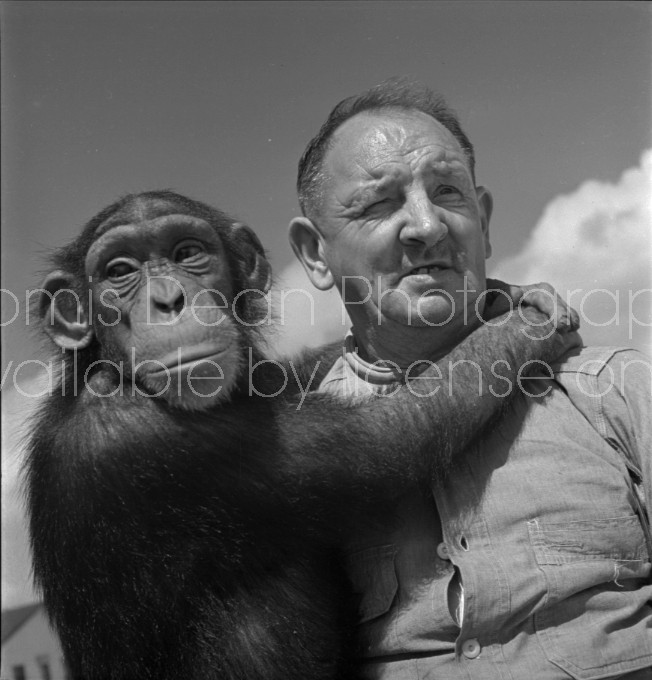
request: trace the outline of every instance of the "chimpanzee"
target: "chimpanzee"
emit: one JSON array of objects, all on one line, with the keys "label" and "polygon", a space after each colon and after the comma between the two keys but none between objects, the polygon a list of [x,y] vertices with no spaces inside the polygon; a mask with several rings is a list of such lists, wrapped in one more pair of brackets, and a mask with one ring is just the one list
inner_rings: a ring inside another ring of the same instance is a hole
[{"label": "chimpanzee", "polygon": [[415,387],[401,386],[394,396],[350,405],[306,390],[327,353],[275,364],[265,359],[259,336],[260,302],[270,285],[270,267],[255,233],[213,208],[167,190],[128,195],[94,216],[73,243],[57,252],[39,302],[44,329],[65,354],[60,384],[36,416],[26,467],[34,573],[74,679],[153,680],[329,680],[355,676],[346,659],[353,608],[337,549],[351,525],[380,518],[400,492],[413,487],[416,492],[495,419],[505,403],[505,383],[530,359],[553,360],[565,343],[560,335],[533,310],[511,315],[510,321],[480,328],[448,358],[474,357],[455,368],[455,390],[446,389],[450,363],[433,364]]}]

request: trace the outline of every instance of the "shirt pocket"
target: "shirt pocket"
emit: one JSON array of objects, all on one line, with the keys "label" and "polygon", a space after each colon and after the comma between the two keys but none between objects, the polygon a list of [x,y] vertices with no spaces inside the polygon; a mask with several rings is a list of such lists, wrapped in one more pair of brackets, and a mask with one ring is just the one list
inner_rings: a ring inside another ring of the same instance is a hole
[{"label": "shirt pocket", "polygon": [[392,545],[384,545],[371,547],[351,553],[346,556],[346,568],[355,594],[359,599],[359,618],[358,623],[364,623],[387,613],[392,606],[398,590],[398,583],[395,567],[395,557],[398,549]]},{"label": "shirt pocket", "polygon": [[652,614],[648,600],[652,590],[645,582],[651,572],[644,534],[637,515],[623,516],[554,523],[534,519],[527,523],[530,541],[538,567],[543,572],[547,585],[547,597],[542,607],[534,616],[536,634],[550,662],[566,671],[570,677],[582,680],[592,680],[648,667],[652,662],[652,642],[649,636],[649,624]]},{"label": "shirt pocket", "polygon": [[576,592],[604,582],[646,577],[649,572],[649,561],[644,534],[638,516],[632,514],[619,517],[552,523],[534,519],[527,523],[530,541],[538,566],[545,574],[548,584],[548,595],[547,604],[563,599]]}]

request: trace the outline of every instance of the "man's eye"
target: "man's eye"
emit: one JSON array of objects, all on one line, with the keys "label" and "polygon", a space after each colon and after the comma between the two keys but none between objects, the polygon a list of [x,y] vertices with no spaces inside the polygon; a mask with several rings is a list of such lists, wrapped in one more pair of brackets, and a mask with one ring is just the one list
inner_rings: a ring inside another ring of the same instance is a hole
[{"label": "man's eye", "polygon": [[383,199],[371,204],[367,206],[364,210],[364,214],[368,216],[378,214],[387,211],[391,203],[390,199]]},{"label": "man's eye", "polygon": [[174,252],[173,259],[176,262],[182,262],[192,258],[199,254],[206,252],[202,244],[195,242],[190,243],[183,243],[178,246],[177,247]]},{"label": "man's eye", "polygon": [[440,187],[437,191],[437,195],[454,195],[452,194],[458,195],[461,193],[460,190],[453,186],[445,185]]},{"label": "man's eye", "polygon": [[123,260],[120,260],[109,263],[106,268],[106,276],[110,279],[118,279],[128,275],[136,271],[137,267],[131,262]]}]

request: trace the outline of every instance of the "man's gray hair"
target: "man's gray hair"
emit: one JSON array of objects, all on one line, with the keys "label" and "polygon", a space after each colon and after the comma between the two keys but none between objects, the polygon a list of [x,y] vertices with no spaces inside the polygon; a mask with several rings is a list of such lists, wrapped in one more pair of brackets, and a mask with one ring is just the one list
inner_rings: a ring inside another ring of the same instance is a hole
[{"label": "man's gray hair", "polygon": [[391,78],[364,92],[344,99],[335,106],[315,137],[310,141],[299,162],[297,184],[299,202],[302,212],[306,216],[311,217],[317,213],[323,197],[325,177],[323,171],[323,165],[326,154],[330,147],[334,133],[345,121],[362,112],[389,109],[416,110],[429,115],[450,131],[460,145],[467,159],[472,178],[474,179],[475,161],[473,146],[464,132],[454,111],[448,107],[443,97],[422,85],[406,78]]}]

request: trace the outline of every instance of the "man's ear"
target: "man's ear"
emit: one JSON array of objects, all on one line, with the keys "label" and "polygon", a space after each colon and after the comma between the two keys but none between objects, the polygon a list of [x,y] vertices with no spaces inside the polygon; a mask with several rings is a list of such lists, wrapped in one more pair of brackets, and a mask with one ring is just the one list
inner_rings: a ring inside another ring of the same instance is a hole
[{"label": "man's ear", "polygon": [[296,256],[300,261],[312,283],[317,289],[325,291],[333,287],[334,279],[325,257],[323,239],[319,230],[311,220],[305,217],[296,217],[289,224],[289,239]]},{"label": "man's ear", "polygon": [[485,253],[485,259],[489,258],[492,252],[489,235],[489,223],[491,218],[493,207],[493,199],[491,193],[484,187],[476,187],[476,192],[480,208],[480,216],[482,229],[484,237]]},{"label": "man's ear", "polygon": [[67,272],[58,270],[50,273],[46,278],[43,284],[38,307],[40,321],[44,330],[58,346],[64,349],[82,349],[88,346],[93,339],[94,333],[92,326],[89,322],[84,306],[74,285],[74,277]]},{"label": "man's ear", "polygon": [[232,225],[232,233],[235,238],[240,244],[244,262],[244,273],[249,285],[252,289],[267,293],[272,285],[272,271],[271,266],[267,258],[263,247],[258,237],[252,229],[243,223],[236,223]]}]

